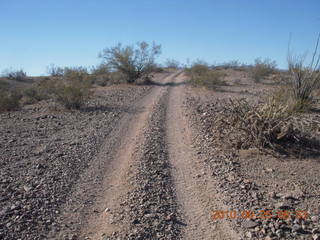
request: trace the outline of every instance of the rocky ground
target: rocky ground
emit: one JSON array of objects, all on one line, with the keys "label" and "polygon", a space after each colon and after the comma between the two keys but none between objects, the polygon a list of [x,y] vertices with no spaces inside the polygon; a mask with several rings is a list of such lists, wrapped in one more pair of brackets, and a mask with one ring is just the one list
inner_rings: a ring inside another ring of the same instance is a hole
[{"label": "rocky ground", "polygon": [[[273,87],[269,82],[253,83],[244,72],[228,70],[226,79],[230,84],[222,89],[211,91],[186,85],[187,77],[181,70],[157,74],[154,79],[155,85],[145,86],[116,85],[95,88],[95,94],[86,107],[78,111],[66,111],[53,102],[45,101],[25,107],[21,110],[0,114],[0,239],[97,239],[101,240],[114,239],[309,239],[320,240],[319,204],[320,200],[319,157],[274,156],[253,148],[243,150],[226,148],[226,143],[218,139],[212,120],[216,113],[215,99],[245,97],[253,102],[258,102],[260,96]],[[318,112],[309,117],[318,118]]]},{"label": "rocky ground", "polygon": [[[276,157],[253,148],[245,150],[227,149],[222,146],[229,144],[222,139],[217,143],[218,133],[213,131],[212,121],[217,113],[214,103],[217,98],[221,99],[230,97],[234,98],[238,97],[246,97],[252,101],[256,101],[257,93],[261,88],[248,87],[244,84],[240,87],[227,87],[226,91],[217,93],[196,89],[190,90],[185,105],[192,125],[198,129],[199,133],[195,140],[195,145],[204,160],[207,167],[211,169],[213,180],[218,183],[218,190],[221,194],[224,202],[228,207],[227,209],[218,209],[226,212],[215,212],[215,221],[229,221],[238,232],[242,233],[244,239],[320,239],[320,223],[319,218],[320,210],[319,206],[320,200],[319,157],[312,156],[301,158],[290,156]],[[242,81],[247,82],[250,80],[242,77]],[[312,117],[318,118],[316,112]]]},{"label": "rocky ground", "polygon": [[49,231],[60,227],[57,220],[63,206],[80,174],[87,168],[94,156],[99,151],[101,144],[108,135],[114,125],[129,108],[131,102],[143,96],[149,91],[151,87],[135,86],[115,86],[107,88],[100,88],[96,90],[95,97],[89,102],[88,106],[80,111],[66,111],[54,103],[49,101],[27,106],[20,110],[0,114],[0,147],[1,151],[0,158],[0,214],[1,218],[0,225],[0,239],[45,239]]}]

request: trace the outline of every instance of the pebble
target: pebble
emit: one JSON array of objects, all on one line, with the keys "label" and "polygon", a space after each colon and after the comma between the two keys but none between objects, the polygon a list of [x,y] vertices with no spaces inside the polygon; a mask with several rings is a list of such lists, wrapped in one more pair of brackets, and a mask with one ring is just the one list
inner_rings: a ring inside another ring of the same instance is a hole
[{"label": "pebble", "polygon": [[250,220],[248,221],[243,222],[243,224],[242,224],[244,228],[254,228],[258,226],[260,224],[254,221]]}]

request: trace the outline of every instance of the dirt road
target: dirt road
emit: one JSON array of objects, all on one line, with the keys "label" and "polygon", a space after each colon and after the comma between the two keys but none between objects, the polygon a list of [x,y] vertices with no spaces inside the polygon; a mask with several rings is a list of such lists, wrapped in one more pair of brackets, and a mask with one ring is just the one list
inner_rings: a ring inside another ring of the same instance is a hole
[{"label": "dirt road", "polygon": [[[46,131],[41,134],[43,140],[33,151],[25,153],[26,149],[33,149],[29,142],[4,146],[8,153],[14,148],[18,158],[20,153],[28,157],[21,161],[5,161],[5,151],[3,156],[1,178],[6,180],[2,180],[2,203],[0,237],[4,239],[188,239],[239,239],[226,221],[212,222],[211,215],[212,209],[221,209],[225,206],[219,200],[219,195],[215,190],[214,182],[192,144],[195,132],[188,122],[183,102],[185,98],[186,78],[182,70],[159,75],[152,87],[139,87],[139,91],[133,89],[117,92],[109,96],[110,92],[101,92],[96,97],[100,102],[76,116],[71,112],[68,117],[51,111],[49,115],[53,122],[34,122],[32,115],[37,113],[41,107],[37,106],[37,110],[24,109],[24,114],[2,116],[8,130],[4,133],[10,138],[20,128],[27,135],[34,135],[39,129],[38,124],[46,124]],[[30,119],[20,121],[26,125],[10,126],[10,118],[19,119],[30,114]],[[51,134],[47,129],[54,129]]]},{"label": "dirt road", "polygon": [[48,236],[52,239],[237,239],[237,235],[229,226],[227,222],[212,222],[211,217],[211,210],[224,207],[218,197],[214,184],[201,161],[192,147],[193,132],[187,121],[183,107],[185,83],[186,79],[183,72],[176,71],[158,80],[148,94],[131,104],[128,110],[114,125],[112,129],[100,147],[98,152],[88,167],[81,174],[71,191],[59,217],[59,228],[50,231]]}]

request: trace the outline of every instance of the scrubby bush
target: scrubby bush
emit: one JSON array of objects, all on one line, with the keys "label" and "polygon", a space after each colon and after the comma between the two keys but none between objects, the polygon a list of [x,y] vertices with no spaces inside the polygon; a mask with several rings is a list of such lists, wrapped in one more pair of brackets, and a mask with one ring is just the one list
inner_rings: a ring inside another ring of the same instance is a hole
[{"label": "scrubby bush", "polygon": [[275,61],[271,61],[270,59],[266,59],[262,60],[260,58],[256,58],[258,59],[255,59],[255,63],[252,68],[251,71],[252,79],[253,77],[254,81],[259,82],[267,77],[272,74],[276,72],[276,67],[277,65]]},{"label": "scrubby bush", "polygon": [[226,85],[226,83],[224,79],[226,75],[220,71],[216,70],[210,68],[207,63],[201,62],[195,62],[197,63],[193,64],[191,68],[187,69],[187,73],[190,77],[190,80],[191,84],[198,86],[204,86],[211,89],[216,89],[220,86]]},{"label": "scrubby bush", "polygon": [[40,94],[39,91],[39,90],[36,86],[32,86],[27,88],[23,91],[23,95],[26,99],[26,102],[24,103],[34,103],[39,101],[43,99]]},{"label": "scrubby bush", "polygon": [[71,69],[69,68],[65,73],[62,79],[56,81],[53,92],[57,100],[68,109],[78,109],[82,107],[92,94],[91,89],[91,82],[88,74],[84,68]]},{"label": "scrubby bush", "polygon": [[296,125],[294,117],[294,112],[288,110],[288,104],[281,104],[275,99],[271,97],[266,103],[254,104],[249,102],[245,99],[238,99],[218,100],[215,104],[216,111],[220,114],[215,115],[212,126],[218,137],[221,140],[226,144],[237,149],[246,149],[254,147],[261,149],[270,149],[284,153],[290,150],[290,144],[301,144],[304,138],[304,134],[301,127]]},{"label": "scrubby bush", "polygon": [[22,93],[24,97],[25,103],[30,104],[46,99],[53,98],[55,94],[57,81],[61,81],[61,79],[53,78],[49,78],[47,77],[37,81],[23,91]]},{"label": "scrubby bush", "polygon": [[71,68],[63,68],[63,75],[54,77],[46,78],[34,83],[33,85],[24,91],[24,95],[27,103],[33,103],[41,100],[50,98],[54,99],[60,103],[68,109],[78,109],[82,107],[92,94],[91,90],[92,84],[90,76],[85,68],[81,67]]},{"label": "scrubby bush", "polygon": [[8,79],[12,80],[21,81],[26,80],[27,76],[26,71],[25,73],[22,69],[20,70],[5,70],[2,74],[2,76]]},{"label": "scrubby bush", "polygon": [[110,72],[109,66],[105,64],[101,64],[97,66],[92,68],[91,71],[92,74],[95,75],[106,75],[104,74],[108,75]]},{"label": "scrubby bush", "polygon": [[18,92],[14,91],[6,91],[0,90],[0,112],[13,110],[19,107],[19,102],[21,98],[21,96]]},{"label": "scrubby bush", "polygon": [[99,86],[106,86],[108,82],[110,82],[111,79],[110,78],[111,74],[108,65],[104,64],[101,64],[97,66],[92,68],[91,71],[92,76],[93,80],[93,82]]},{"label": "scrubby bush", "polygon": [[122,73],[128,83],[134,83],[140,78],[148,76],[154,68],[155,59],[161,52],[161,46],[154,43],[151,45],[145,42],[141,42],[136,44],[135,46],[123,46],[119,43],[117,46],[105,49],[98,55],[103,59],[105,64],[110,67],[110,71],[118,71]]}]

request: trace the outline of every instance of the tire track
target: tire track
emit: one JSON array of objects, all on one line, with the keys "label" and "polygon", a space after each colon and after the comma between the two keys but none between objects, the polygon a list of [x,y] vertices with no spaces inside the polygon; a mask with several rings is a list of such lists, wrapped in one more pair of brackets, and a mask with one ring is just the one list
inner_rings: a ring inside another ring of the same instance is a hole
[{"label": "tire track", "polygon": [[[116,136],[119,140],[118,150],[111,154],[107,151],[101,152],[100,158],[111,163],[105,174],[102,189],[103,189],[95,204],[95,214],[90,214],[88,223],[83,230],[81,235],[81,239],[127,239],[177,239],[178,232],[175,227],[172,221],[173,215],[169,215],[175,212],[174,195],[174,191],[171,187],[169,167],[167,163],[167,153],[165,149],[163,132],[165,133],[163,121],[165,114],[165,103],[167,88],[166,83],[170,82],[181,72],[177,72],[164,79],[164,83],[157,85],[151,93],[141,102],[137,103],[137,106],[143,106],[143,110],[135,116],[128,119],[124,122],[124,131]],[[159,234],[165,233],[165,238],[159,238]],[[166,228],[170,233],[166,234]],[[166,238],[171,234],[172,238]]]},{"label": "tire track", "polygon": [[225,209],[220,201],[214,184],[211,177],[207,175],[203,163],[194,152],[192,145],[192,131],[188,124],[187,120],[184,115],[183,109],[184,91],[184,84],[186,77],[182,74],[176,80],[175,87],[171,88],[166,122],[167,126],[166,128],[168,137],[167,140],[169,151],[170,162],[173,166],[172,173],[177,194],[177,199],[182,212],[184,221],[186,225],[183,232],[183,239],[197,240],[198,239],[214,239],[220,240],[240,239],[226,221],[213,222],[211,219],[211,212],[215,209]]}]

